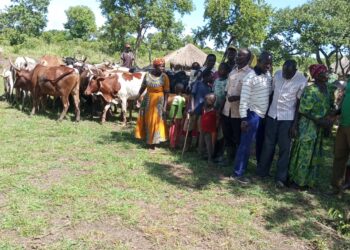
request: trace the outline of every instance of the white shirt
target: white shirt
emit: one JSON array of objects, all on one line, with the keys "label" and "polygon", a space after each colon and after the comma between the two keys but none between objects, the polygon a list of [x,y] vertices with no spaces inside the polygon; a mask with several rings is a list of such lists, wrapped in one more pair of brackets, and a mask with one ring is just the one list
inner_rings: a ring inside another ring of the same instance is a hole
[{"label": "white shirt", "polygon": [[272,87],[274,92],[273,99],[268,114],[268,116],[274,119],[285,121],[290,121],[294,120],[294,118],[297,101],[301,96],[304,89],[307,84],[307,79],[300,72],[296,72],[296,73],[292,78],[288,80],[282,77],[282,70],[276,72],[273,81]]},{"label": "white shirt", "polygon": [[228,82],[226,86],[225,91],[227,93],[226,97],[226,101],[224,107],[222,111],[222,114],[228,117],[235,118],[240,118],[239,108],[240,104],[240,101],[230,102],[228,101],[228,97],[233,96],[240,96],[243,82],[243,80],[249,73],[253,71],[249,66],[249,65],[246,66],[240,69],[236,68],[231,71],[228,78]]},{"label": "white shirt", "polygon": [[259,117],[264,118],[269,104],[269,97],[271,93],[271,77],[269,73],[257,75],[253,69],[243,80],[243,84],[242,87],[240,103],[239,110],[241,118],[246,118],[248,109],[256,113]]}]

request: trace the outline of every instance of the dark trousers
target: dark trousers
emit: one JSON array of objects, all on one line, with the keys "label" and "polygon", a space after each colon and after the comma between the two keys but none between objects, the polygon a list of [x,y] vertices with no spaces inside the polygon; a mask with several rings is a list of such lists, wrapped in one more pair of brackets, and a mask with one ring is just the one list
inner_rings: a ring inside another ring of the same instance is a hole
[{"label": "dark trousers", "polygon": [[255,149],[256,151],[256,159],[257,163],[259,163],[263,147],[263,145],[265,134],[265,127],[266,119],[264,118],[262,118],[259,123],[259,126],[256,135],[256,145]]},{"label": "dark trousers", "polygon": [[239,118],[231,118],[223,115],[221,116],[223,135],[224,135],[225,147],[229,153],[229,158],[234,159],[235,155],[240,143],[241,131],[241,119]]},{"label": "dark trousers", "polygon": [[241,134],[240,145],[239,145],[235,159],[234,166],[234,171],[233,175],[236,176],[242,176],[244,173],[248,165],[248,162],[250,154],[250,149],[253,142],[256,138],[256,134],[258,130],[260,122],[261,122],[262,118],[259,117],[255,112],[249,111],[248,112],[247,120],[248,124],[248,129],[246,132],[242,132]]},{"label": "dark trousers", "polygon": [[270,169],[272,163],[276,145],[278,145],[279,149],[279,155],[277,163],[277,172],[275,177],[276,181],[280,181],[284,183],[287,181],[289,161],[290,156],[291,144],[291,139],[289,135],[289,132],[292,125],[293,121],[280,121],[267,117],[266,120],[265,132],[265,136],[261,155],[260,160],[257,167],[257,175],[264,177],[269,175]]},{"label": "dark trousers", "polygon": [[335,142],[334,155],[333,170],[332,185],[335,187],[340,187],[343,183],[345,178],[346,172],[346,164],[349,158],[350,152],[350,127],[344,127],[340,126],[338,129]]}]

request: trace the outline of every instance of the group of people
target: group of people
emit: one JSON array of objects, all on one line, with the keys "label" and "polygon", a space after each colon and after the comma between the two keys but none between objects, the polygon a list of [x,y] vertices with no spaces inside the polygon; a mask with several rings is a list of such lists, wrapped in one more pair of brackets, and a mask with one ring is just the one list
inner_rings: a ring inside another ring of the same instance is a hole
[{"label": "group of people", "polygon": [[251,149],[255,140],[256,174],[258,178],[270,177],[270,170],[278,145],[278,155],[275,178],[276,186],[280,188],[291,185],[298,188],[312,188],[317,185],[320,169],[325,161],[324,147],[325,137],[330,135],[334,124],[339,124],[335,144],[332,184],[336,192],[350,188],[349,169],[347,172],[347,163],[350,152],[350,85],[346,90],[341,105],[336,109],[334,105],[334,97],[335,85],[328,80],[328,68],[320,64],[311,65],[309,69],[312,83],[299,71],[298,73],[296,60],[286,60],[282,68],[272,76],[272,54],[263,51],[258,58],[255,67],[250,66],[253,56],[251,51],[245,48],[237,50],[231,46],[227,52],[227,61],[220,64],[217,71],[215,71],[216,55],[210,54],[202,68],[197,62],[193,64],[189,85],[185,88],[182,84],[176,84],[174,98],[167,118],[167,102],[169,94],[169,79],[164,72],[165,62],[160,57],[153,62],[154,69],[147,74],[139,92],[140,97],[147,90],[140,109],[135,132],[136,138],[145,140],[150,149],[154,150],[156,145],[169,139],[171,148],[179,147],[188,150],[195,146],[201,157],[205,157],[210,166],[231,164],[232,168],[232,180],[246,184],[250,181],[245,175],[251,153]]}]

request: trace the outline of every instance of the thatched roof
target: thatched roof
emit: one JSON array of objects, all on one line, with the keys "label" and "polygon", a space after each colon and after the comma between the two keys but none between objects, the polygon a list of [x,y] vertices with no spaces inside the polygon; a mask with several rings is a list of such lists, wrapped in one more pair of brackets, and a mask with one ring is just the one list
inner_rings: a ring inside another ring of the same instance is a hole
[{"label": "thatched roof", "polygon": [[198,62],[201,65],[203,65],[206,59],[207,55],[207,54],[192,44],[187,44],[186,46],[179,49],[169,54],[164,57],[166,63],[170,63],[174,65],[180,65],[184,67],[191,67],[194,62]]},{"label": "thatched roof", "polygon": [[[348,58],[347,57],[343,57],[340,61],[339,59],[337,70],[335,73],[342,75],[343,73],[342,67],[344,69],[344,73],[346,74],[350,73],[350,62]],[[336,67],[336,63],[334,63],[330,66],[333,68],[334,71]]]}]

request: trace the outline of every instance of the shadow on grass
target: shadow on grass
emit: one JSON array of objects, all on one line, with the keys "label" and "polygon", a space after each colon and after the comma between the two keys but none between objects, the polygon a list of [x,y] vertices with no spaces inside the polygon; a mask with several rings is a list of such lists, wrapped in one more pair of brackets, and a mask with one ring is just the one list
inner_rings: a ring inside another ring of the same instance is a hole
[{"label": "shadow on grass", "polygon": [[[297,238],[311,243],[315,247],[323,241],[330,245],[331,248],[340,249],[349,249],[350,239],[340,236],[328,222],[329,218],[327,214],[330,208],[335,207],[349,209],[350,203],[350,197],[349,192],[345,194],[341,201],[334,196],[328,196],[324,194],[328,189],[331,172],[331,167],[326,167],[322,169],[320,179],[322,180],[322,184],[318,190],[300,191],[288,188],[282,189],[276,189],[273,178],[253,182],[247,186],[242,186],[236,183],[229,183],[225,185],[234,196],[251,197],[261,197],[263,204],[263,212],[261,216],[264,222],[263,227],[269,231],[276,231],[289,237]],[[181,159],[181,151],[174,152],[166,149],[168,144],[163,144],[163,150],[159,153],[172,155],[171,159],[164,163],[159,163],[152,159],[153,154],[149,154],[149,158],[143,164],[148,174],[155,176],[161,180],[182,189],[191,189],[200,190],[208,188],[211,184],[218,185],[222,185],[222,176],[230,174],[232,170],[232,166],[221,168],[209,168],[204,160],[201,160],[197,154],[192,152],[186,153],[185,157]],[[121,143],[122,148],[123,142],[131,143],[138,148],[145,148],[146,144],[134,137],[134,125],[130,125],[103,137],[97,143],[102,144]],[[254,175],[256,167],[255,161],[250,161],[247,175]],[[332,156],[330,152],[324,162],[330,166],[332,160]],[[331,146],[328,145],[328,151],[331,152]]]},{"label": "shadow on grass", "polygon": [[[265,206],[262,216],[265,222],[264,227],[270,231],[277,231],[289,237],[290,236],[309,241],[315,249],[319,249],[320,245],[328,243],[331,249],[350,249],[350,238],[341,235],[336,230],[328,215],[328,211],[332,208],[343,209],[341,210],[350,211],[350,196],[349,192],[343,194],[341,199],[335,195],[327,195],[326,193],[330,191],[330,178],[332,174],[332,157],[332,144],[329,140],[326,146],[327,152],[324,162],[324,166],[321,170],[319,178],[321,183],[318,187],[312,190],[302,191],[289,188],[279,189],[275,187],[273,177],[268,179],[258,180],[244,188],[237,185],[230,185],[233,194],[240,195],[244,195],[261,196],[270,200],[269,205]],[[251,161],[247,175],[254,176],[256,167]],[[274,177],[275,168],[272,173]]]},{"label": "shadow on grass", "polygon": [[[183,166],[176,163],[170,164],[162,164],[150,161],[145,162],[145,166],[148,173],[179,188],[184,189],[182,188],[199,189],[199,190],[204,189],[209,185],[212,184],[218,184],[220,181],[220,173],[217,169],[209,168],[197,160],[197,163],[189,164],[188,168],[183,167]],[[183,162],[177,162],[180,163],[185,163]]]}]

